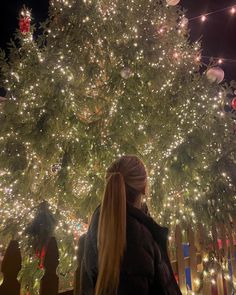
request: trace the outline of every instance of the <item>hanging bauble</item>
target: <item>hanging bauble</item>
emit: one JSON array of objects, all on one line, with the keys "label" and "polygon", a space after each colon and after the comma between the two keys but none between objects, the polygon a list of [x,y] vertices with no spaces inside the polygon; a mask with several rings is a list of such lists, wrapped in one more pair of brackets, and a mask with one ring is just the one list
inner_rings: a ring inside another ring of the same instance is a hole
[{"label": "hanging bauble", "polygon": [[132,73],[131,69],[128,67],[126,67],[122,69],[120,73],[121,77],[125,79],[127,79],[131,77]]},{"label": "hanging bauble", "polygon": [[216,82],[218,84],[222,82],[224,78],[224,71],[219,67],[213,67],[209,69],[208,68],[206,75],[209,81],[213,83]]},{"label": "hanging bauble", "polygon": [[53,164],[51,168],[52,173],[56,174],[57,173],[61,170],[61,165],[59,164]]},{"label": "hanging bauble", "polygon": [[174,6],[178,4],[179,4],[180,0],[166,0],[167,4],[170,6]]},{"label": "hanging bauble", "polygon": [[235,110],[236,110],[236,97],[234,97],[231,103],[232,108]]},{"label": "hanging bauble", "polygon": [[31,21],[30,12],[28,10],[24,9],[23,9],[20,15],[19,23],[19,27],[21,34],[25,36],[26,35],[29,33],[30,33],[30,27]]},{"label": "hanging bauble", "polygon": [[37,249],[36,248],[36,253],[35,253],[37,258],[39,259],[39,265],[38,265],[40,269],[43,269],[44,267],[44,260],[46,252],[46,246],[43,246],[41,250],[40,251]]}]

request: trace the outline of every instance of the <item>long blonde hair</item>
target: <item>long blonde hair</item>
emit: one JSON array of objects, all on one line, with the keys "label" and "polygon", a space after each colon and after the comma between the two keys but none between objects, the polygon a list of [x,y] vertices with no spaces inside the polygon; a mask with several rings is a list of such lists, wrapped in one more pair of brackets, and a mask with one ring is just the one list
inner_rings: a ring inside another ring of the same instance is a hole
[{"label": "long blonde hair", "polygon": [[147,179],[147,175],[145,167],[141,160],[136,156],[131,155],[129,156],[124,156],[115,161],[107,170],[105,191],[101,207],[98,228],[98,275],[96,284],[95,295],[113,295],[117,293],[120,275],[120,268],[126,245],[126,202],[134,203],[137,198],[141,193],[145,193]]}]

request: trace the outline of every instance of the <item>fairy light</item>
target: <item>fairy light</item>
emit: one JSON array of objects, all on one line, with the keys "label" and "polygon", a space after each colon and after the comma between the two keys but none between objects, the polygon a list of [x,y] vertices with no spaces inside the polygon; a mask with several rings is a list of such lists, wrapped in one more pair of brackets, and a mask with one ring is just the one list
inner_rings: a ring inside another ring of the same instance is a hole
[{"label": "fairy light", "polygon": [[233,6],[230,10],[230,12],[233,16],[236,12],[236,8],[234,7]]},{"label": "fairy light", "polygon": [[216,285],[216,280],[215,279],[211,279],[211,283],[214,285]]},{"label": "fairy light", "polygon": [[204,22],[208,19],[207,18],[206,15],[202,15],[201,17],[201,21]]},{"label": "fairy light", "polygon": [[[207,17],[208,16],[221,13],[227,11],[229,11],[233,16],[236,12],[236,9],[234,4],[233,6],[229,6],[216,10],[208,12],[203,15],[201,15],[189,18],[188,21],[192,21],[194,20],[201,19],[202,21],[203,16]],[[206,20],[205,18],[204,22]]]},{"label": "fairy light", "polygon": [[200,279],[195,279],[194,282],[195,283],[197,287],[199,287],[201,282]]},{"label": "fairy light", "polygon": [[200,62],[201,60],[201,56],[198,56],[195,58],[196,62]]}]

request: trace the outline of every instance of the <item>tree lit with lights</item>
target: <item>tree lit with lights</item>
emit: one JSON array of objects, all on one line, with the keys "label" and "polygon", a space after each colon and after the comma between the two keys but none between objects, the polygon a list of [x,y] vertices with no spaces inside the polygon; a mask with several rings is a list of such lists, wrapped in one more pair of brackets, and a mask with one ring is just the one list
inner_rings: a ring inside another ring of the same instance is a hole
[{"label": "tree lit with lights", "polygon": [[[0,232],[4,235],[2,247],[13,237],[19,239],[24,248],[27,244],[26,226],[34,219],[36,207],[46,199],[56,220],[55,234],[58,238],[61,254],[60,272],[65,278],[71,269],[78,236],[86,230],[85,222],[99,203],[103,190],[105,168],[118,156],[130,153],[139,155],[146,163],[149,171],[150,191],[146,198],[152,214],[156,220],[173,228],[178,223],[195,226],[201,221],[207,229],[206,234],[210,236],[211,220],[232,219],[236,198],[233,168],[235,164],[234,151],[232,147],[235,136],[232,131],[233,121],[225,115],[222,107],[227,96],[232,94],[230,88],[209,80],[205,74],[200,75],[201,61],[200,43],[190,43],[188,39],[188,22],[183,12],[176,6],[167,5],[165,1],[141,0],[124,1],[54,0],[50,4],[50,18],[43,26],[44,33],[36,38],[31,23],[31,13],[24,8],[20,17],[20,28],[18,35],[20,46],[11,46],[8,60],[2,52],[0,58],[2,83],[8,93],[0,104]],[[25,264],[22,274],[25,285],[30,283],[28,271],[35,265],[35,256],[31,255]],[[42,275],[40,268],[36,276]]]}]

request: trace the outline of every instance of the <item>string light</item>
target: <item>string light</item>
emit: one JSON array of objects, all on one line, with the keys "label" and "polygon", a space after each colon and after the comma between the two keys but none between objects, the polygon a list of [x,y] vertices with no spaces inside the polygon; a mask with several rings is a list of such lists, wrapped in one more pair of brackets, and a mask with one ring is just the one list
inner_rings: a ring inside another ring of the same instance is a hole
[{"label": "string light", "polygon": [[235,14],[236,12],[236,11],[235,7],[232,7],[230,11],[232,13],[230,14]]},{"label": "string light", "polygon": [[233,59],[224,57],[220,58],[215,56],[211,56],[201,55],[200,59],[214,59],[216,62],[220,64],[228,62],[229,63],[236,63],[236,59]]},{"label": "string light", "polygon": [[205,22],[207,18],[206,15],[202,15],[201,17],[201,21],[204,22]]},{"label": "string light", "polygon": [[201,21],[205,21],[207,16],[220,13],[225,11],[229,11],[232,15],[234,15],[236,11],[235,6],[236,5],[231,5],[233,6],[230,6],[220,9],[206,13],[203,14],[205,15],[201,15],[189,18],[188,21],[192,21],[197,19],[201,19]]}]

